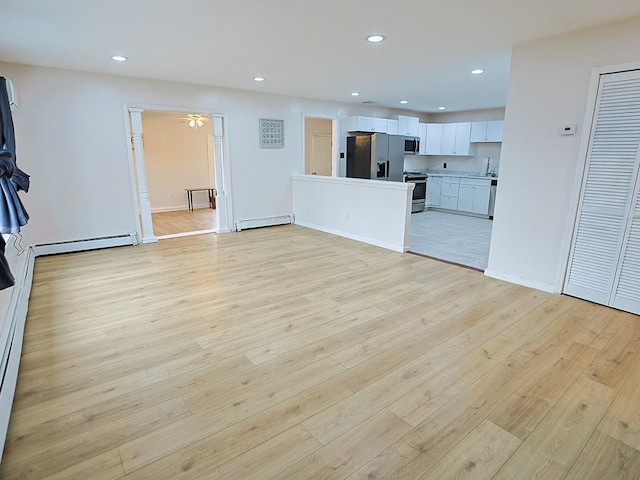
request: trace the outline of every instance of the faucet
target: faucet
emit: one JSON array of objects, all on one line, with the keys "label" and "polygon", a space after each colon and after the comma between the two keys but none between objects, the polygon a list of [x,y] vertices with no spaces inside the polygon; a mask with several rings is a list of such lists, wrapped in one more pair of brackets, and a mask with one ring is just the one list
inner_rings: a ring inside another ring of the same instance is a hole
[{"label": "faucet", "polygon": [[488,157],[487,160],[487,162],[485,176],[489,176],[490,172],[490,157]]}]

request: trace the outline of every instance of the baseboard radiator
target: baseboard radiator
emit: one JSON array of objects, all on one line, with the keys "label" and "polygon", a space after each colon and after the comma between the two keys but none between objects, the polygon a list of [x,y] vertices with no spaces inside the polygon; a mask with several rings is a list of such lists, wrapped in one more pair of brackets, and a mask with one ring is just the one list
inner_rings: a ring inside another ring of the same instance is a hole
[{"label": "baseboard radiator", "polygon": [[286,215],[252,219],[240,220],[235,223],[235,227],[237,231],[240,231],[248,229],[289,224],[294,224],[294,214]]},{"label": "baseboard radiator", "polygon": [[34,249],[36,257],[39,256],[82,251],[120,246],[137,245],[138,243],[137,235],[134,232],[129,234],[80,240],[75,240],[71,241],[36,245]]},{"label": "baseboard radiator", "polygon": [[15,286],[4,290],[0,294],[0,434],[0,449],[4,448],[17,380],[20,360],[22,349],[23,337],[32,282],[34,265],[34,253],[32,247],[28,247],[17,254],[7,245],[7,259],[10,263],[15,277]]}]

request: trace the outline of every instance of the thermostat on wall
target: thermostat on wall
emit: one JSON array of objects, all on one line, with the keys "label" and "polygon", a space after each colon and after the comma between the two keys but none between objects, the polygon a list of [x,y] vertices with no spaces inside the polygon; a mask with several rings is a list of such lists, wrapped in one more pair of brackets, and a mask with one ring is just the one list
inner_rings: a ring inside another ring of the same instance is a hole
[{"label": "thermostat on wall", "polygon": [[560,130],[560,134],[563,135],[574,135],[576,132],[576,125],[574,124],[564,124],[566,125],[561,125]]}]

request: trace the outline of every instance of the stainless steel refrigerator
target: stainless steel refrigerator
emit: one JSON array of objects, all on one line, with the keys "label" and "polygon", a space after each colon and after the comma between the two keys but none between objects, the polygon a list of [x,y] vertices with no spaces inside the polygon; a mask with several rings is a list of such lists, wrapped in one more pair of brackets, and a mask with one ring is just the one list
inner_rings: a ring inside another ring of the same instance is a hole
[{"label": "stainless steel refrigerator", "polygon": [[404,141],[402,136],[376,133],[351,136],[347,137],[346,165],[347,177],[395,181],[402,182],[404,166]]}]

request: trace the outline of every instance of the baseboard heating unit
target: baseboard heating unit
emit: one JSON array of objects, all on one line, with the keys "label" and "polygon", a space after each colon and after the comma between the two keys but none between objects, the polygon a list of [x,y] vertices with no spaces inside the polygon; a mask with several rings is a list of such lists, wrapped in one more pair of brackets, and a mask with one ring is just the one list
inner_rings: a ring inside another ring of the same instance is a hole
[{"label": "baseboard heating unit", "polygon": [[273,226],[289,224],[294,224],[294,214],[286,215],[253,219],[240,220],[235,223],[236,230],[240,231],[248,229],[256,228]]},{"label": "baseboard heating unit", "polygon": [[34,249],[36,258],[38,256],[82,251],[120,246],[137,245],[138,241],[137,237],[135,233],[121,235],[89,239],[78,240],[63,242],[36,245]]}]

